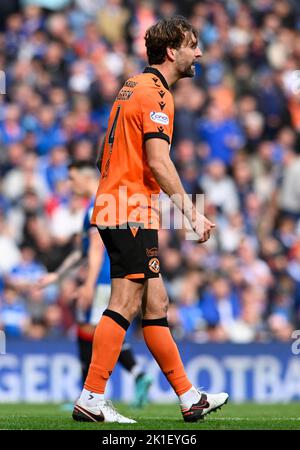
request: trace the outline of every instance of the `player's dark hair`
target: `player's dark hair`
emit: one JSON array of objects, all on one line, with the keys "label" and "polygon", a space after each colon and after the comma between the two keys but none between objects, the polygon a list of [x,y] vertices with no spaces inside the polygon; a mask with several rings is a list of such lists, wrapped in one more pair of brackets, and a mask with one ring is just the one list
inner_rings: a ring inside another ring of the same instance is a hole
[{"label": "player's dark hair", "polygon": [[69,171],[71,169],[75,169],[80,170],[87,169],[96,170],[97,167],[96,166],[95,162],[88,160],[75,160],[70,163],[68,167]]},{"label": "player's dark hair", "polygon": [[189,23],[187,19],[182,16],[174,16],[174,17],[161,20],[147,30],[145,36],[145,43],[147,51],[148,61],[150,65],[155,64],[161,64],[165,61],[167,54],[167,48],[179,49],[185,39],[185,33],[187,32],[194,36],[197,41],[199,35],[197,30]]}]

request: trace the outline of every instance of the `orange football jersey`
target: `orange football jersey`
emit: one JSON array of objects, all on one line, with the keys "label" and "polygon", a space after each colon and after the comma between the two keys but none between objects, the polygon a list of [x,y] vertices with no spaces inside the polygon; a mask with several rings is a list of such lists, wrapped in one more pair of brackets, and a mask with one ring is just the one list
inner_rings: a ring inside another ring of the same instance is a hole
[{"label": "orange football jersey", "polygon": [[100,227],[119,225],[130,223],[131,227],[138,226],[155,229],[159,228],[159,198],[160,189],[147,162],[145,143],[147,139],[160,138],[171,144],[174,116],[174,102],[166,81],[159,71],[151,67],[147,67],[144,72],[127,80],[118,94],[111,111],[102,155],[101,174],[91,222]]}]

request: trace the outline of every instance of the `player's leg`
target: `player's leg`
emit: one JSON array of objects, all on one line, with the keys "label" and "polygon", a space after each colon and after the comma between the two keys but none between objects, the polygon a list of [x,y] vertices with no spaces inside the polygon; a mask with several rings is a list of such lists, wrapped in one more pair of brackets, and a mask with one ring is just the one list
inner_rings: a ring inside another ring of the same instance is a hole
[{"label": "player's leg", "polygon": [[[89,322],[78,327],[78,340],[83,379],[83,385],[87,376],[92,354],[92,344],[94,332],[97,325],[100,320],[103,313],[108,307],[111,294],[111,283],[99,283],[96,288],[91,309],[88,314],[85,315],[85,320]],[[143,369],[136,359],[129,343],[124,342],[122,346],[118,361],[123,367],[127,371],[133,376],[135,383],[134,406],[141,407],[147,402],[149,389],[152,381],[151,377],[143,371]]]},{"label": "player's leg", "polygon": [[92,356],[92,350],[94,333],[97,325],[101,318],[101,317],[109,302],[111,291],[111,284],[99,283],[96,288],[91,307],[84,311],[77,308],[77,319],[78,323],[77,332],[77,338],[82,374],[82,386],[83,386],[87,376]]},{"label": "player's leg", "polygon": [[[90,323],[96,327],[103,313],[107,309],[110,300],[111,292],[111,283],[102,283],[97,285],[90,316]],[[122,346],[118,361],[124,369],[133,375],[133,377],[137,377],[142,372],[142,368],[137,362],[133,354],[130,344],[124,342]],[[88,367],[90,363],[90,359],[88,365]]]},{"label": "player's leg", "polygon": [[74,408],[73,416],[74,420],[94,421],[133,422],[117,413],[112,406],[112,405],[104,400],[105,387],[119,357],[128,326],[139,310],[141,306],[141,300],[144,287],[143,283],[139,283],[124,279],[117,278],[112,280],[112,287],[110,301],[108,307],[104,312],[101,319],[96,328],[94,336],[92,357],[87,377],[81,395]]},{"label": "player's leg", "polygon": [[143,284],[136,283],[126,279],[112,279],[112,289],[110,301],[108,307],[103,313],[102,317],[96,328],[93,343],[93,353],[89,372],[85,383],[85,387],[97,394],[104,394],[106,383],[119,357],[127,329],[130,323],[137,313],[140,308],[143,289]]},{"label": "player's leg", "polygon": [[[141,366],[137,361],[134,355],[131,347],[129,343],[123,342],[118,361],[124,369],[130,373],[134,379],[135,385],[133,406],[142,407],[148,402],[148,392],[152,382],[152,377],[144,372],[143,368]],[[104,311],[108,306],[111,293],[111,284],[102,283],[97,286],[95,296],[94,296],[92,308],[90,316],[90,323],[96,327]],[[87,368],[84,380],[86,379],[88,368],[91,361],[92,349],[92,344],[90,344],[90,358],[87,362]],[[84,357],[87,344],[83,341],[83,355]]]},{"label": "player's leg", "polygon": [[143,300],[143,320],[142,322],[143,332],[146,344],[177,394],[178,395],[183,394],[192,388],[192,384],[188,379],[185,373],[181,359],[176,345],[171,335],[168,325],[167,319],[168,301],[168,297],[164,286],[161,277],[147,280]]},{"label": "player's leg", "polygon": [[147,280],[143,300],[143,319],[142,323],[145,342],[166,377],[173,388],[179,399],[183,416],[185,421],[195,421],[226,403],[229,394],[223,393],[214,395],[201,392],[195,387],[191,383],[187,376],[176,344],[170,332],[167,319],[168,297],[163,283],[161,277]]},{"label": "player's leg", "polygon": [[[126,371],[130,373],[134,379],[135,385],[133,406],[138,407],[142,407],[148,402],[148,392],[152,382],[152,377],[145,373],[143,369],[134,356],[133,351],[129,343],[123,342],[118,361]],[[111,291],[111,284],[102,283],[97,286],[93,302],[90,318],[90,322],[96,327],[104,311],[108,307]],[[88,361],[86,374],[84,380],[86,378],[89,365],[91,361],[92,349],[92,344],[90,344],[90,358]]]}]

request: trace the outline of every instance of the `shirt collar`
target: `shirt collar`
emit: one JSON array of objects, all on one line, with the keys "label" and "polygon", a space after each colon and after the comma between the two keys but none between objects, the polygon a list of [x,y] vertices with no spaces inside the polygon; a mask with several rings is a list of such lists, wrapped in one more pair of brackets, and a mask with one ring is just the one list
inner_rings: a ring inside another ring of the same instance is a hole
[{"label": "shirt collar", "polygon": [[151,73],[155,75],[159,78],[163,85],[168,91],[169,89],[169,87],[167,82],[163,75],[162,75],[160,71],[155,68],[149,66],[145,68],[143,73]]}]

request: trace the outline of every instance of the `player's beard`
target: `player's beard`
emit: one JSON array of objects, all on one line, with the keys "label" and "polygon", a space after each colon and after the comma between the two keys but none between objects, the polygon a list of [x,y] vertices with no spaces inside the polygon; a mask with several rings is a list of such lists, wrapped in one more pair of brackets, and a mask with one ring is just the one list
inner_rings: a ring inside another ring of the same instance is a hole
[{"label": "player's beard", "polygon": [[185,67],[181,69],[180,74],[182,79],[183,78],[190,77],[190,78],[195,76],[195,62],[193,61],[192,63]]}]

